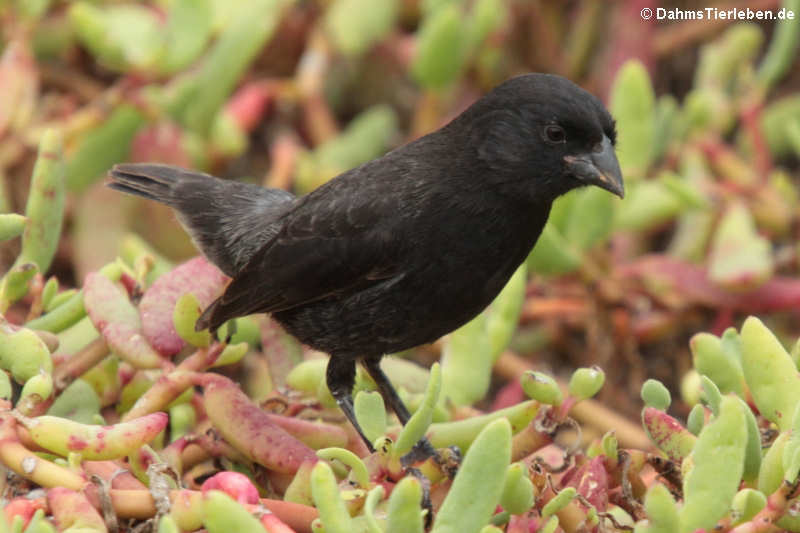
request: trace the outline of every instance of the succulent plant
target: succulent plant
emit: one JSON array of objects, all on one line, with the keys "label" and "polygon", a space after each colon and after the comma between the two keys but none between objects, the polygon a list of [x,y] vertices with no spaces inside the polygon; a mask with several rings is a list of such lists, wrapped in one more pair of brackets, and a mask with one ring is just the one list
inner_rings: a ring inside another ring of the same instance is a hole
[{"label": "succulent plant", "polygon": [[[9,0],[0,8],[0,237],[4,272],[0,278],[0,470],[4,475],[0,532],[129,531],[148,525],[159,531],[370,532],[443,532],[616,531],[799,531],[800,342],[786,348],[800,333],[792,319],[800,300],[797,241],[800,98],[791,80],[800,34],[796,21],[778,21],[767,43],[763,25],[727,22],[718,35],[697,34],[690,24],[656,26],[642,23],[636,3],[477,1],[260,0],[239,4],[217,0],[87,1]],[[479,94],[519,70],[559,71],[606,94],[619,131],[619,158],[630,190],[621,203],[596,190],[577,190],[558,201],[536,248],[489,309],[432,347],[385,359],[383,367],[414,415],[404,428],[389,415],[368,374],[358,374],[354,410],[377,451],[372,455],[341,417],[325,384],[325,356],[300,345],[266,316],[243,317],[214,334],[193,329],[200,311],[220,293],[228,278],[194,252],[172,218],[136,203],[105,196],[100,179],[114,162],[152,160],[235,174],[244,167],[263,184],[306,192],[341,172],[439,125]],[[699,44],[697,66],[681,99],[664,93],[655,60],[689,44]],[[640,410],[634,390],[655,367],[663,372],[641,386],[641,424],[633,424],[593,398],[626,412]],[[438,451],[436,458],[403,459],[423,435]],[[558,361],[550,373],[515,354],[522,351]],[[785,0],[779,8],[800,15],[800,0]],[[441,354],[441,364],[431,364],[430,350]]]}]

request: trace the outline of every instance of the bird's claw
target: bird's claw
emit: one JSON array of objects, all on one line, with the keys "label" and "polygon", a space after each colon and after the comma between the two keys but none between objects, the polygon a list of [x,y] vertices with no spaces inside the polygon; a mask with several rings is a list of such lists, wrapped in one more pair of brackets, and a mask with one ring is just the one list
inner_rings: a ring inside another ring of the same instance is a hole
[{"label": "bird's claw", "polygon": [[424,475],[420,469],[410,465],[418,464],[428,461],[433,462],[442,473],[450,479],[455,477],[461,462],[461,453],[457,446],[452,446],[439,450],[435,449],[427,438],[422,438],[409,452],[400,458],[401,464],[408,474],[413,476],[420,482],[423,492],[421,506],[426,511],[425,520],[425,528],[429,530],[433,519],[433,509],[430,494],[430,480]]},{"label": "bird's claw", "polygon": [[400,458],[401,464],[404,468],[410,468],[411,465],[423,462],[428,459],[436,457],[438,453],[436,449],[432,445],[428,439],[423,437],[413,446],[411,450]]},{"label": "bird's claw", "polygon": [[460,466],[462,459],[462,455],[460,449],[454,445],[437,451],[436,455],[433,458],[445,474],[450,479],[454,478]]},{"label": "bird's claw", "polygon": [[422,488],[422,496],[421,507],[426,511],[425,516],[425,530],[429,529],[431,526],[433,518],[433,509],[430,494],[430,481],[418,468],[408,467],[406,470],[408,474],[416,478],[419,482]]},{"label": "bird's claw", "polygon": [[462,458],[461,452],[457,446],[452,446],[438,450],[434,448],[427,438],[423,438],[406,454],[401,457],[401,465],[408,470],[411,466],[429,460],[433,461],[441,472],[446,475],[449,479],[453,479],[459,468]]}]

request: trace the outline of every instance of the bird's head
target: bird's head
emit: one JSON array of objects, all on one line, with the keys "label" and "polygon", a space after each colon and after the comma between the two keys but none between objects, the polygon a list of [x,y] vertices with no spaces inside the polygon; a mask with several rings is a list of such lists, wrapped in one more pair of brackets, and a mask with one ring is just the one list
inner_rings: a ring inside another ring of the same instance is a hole
[{"label": "bird's head", "polygon": [[501,84],[474,104],[463,116],[469,123],[469,144],[477,150],[477,157],[493,171],[494,179],[504,182],[521,192],[526,191],[551,201],[561,194],[578,187],[592,185],[600,187],[620,197],[624,195],[623,179],[614,149],[616,138],[614,120],[599,99],[563,77],[546,74],[528,74],[513,78]]}]

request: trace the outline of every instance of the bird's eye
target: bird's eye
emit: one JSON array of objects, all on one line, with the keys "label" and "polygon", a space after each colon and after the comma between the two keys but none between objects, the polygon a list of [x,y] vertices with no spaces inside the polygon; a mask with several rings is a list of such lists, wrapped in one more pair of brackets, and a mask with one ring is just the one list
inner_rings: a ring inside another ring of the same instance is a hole
[{"label": "bird's eye", "polygon": [[563,128],[557,125],[549,125],[545,127],[544,132],[546,140],[554,144],[563,143],[566,141],[566,136],[565,132]]}]

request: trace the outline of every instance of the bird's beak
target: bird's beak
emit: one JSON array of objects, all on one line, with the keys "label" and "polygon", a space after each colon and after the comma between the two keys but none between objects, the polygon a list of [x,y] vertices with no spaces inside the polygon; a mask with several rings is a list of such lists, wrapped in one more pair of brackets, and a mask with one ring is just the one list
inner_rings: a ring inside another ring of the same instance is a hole
[{"label": "bird's beak", "polygon": [[620,167],[611,140],[605,135],[602,142],[597,144],[591,152],[577,155],[566,155],[564,160],[570,173],[580,180],[590,185],[595,185],[612,193],[622,198],[624,197],[624,186]]}]

